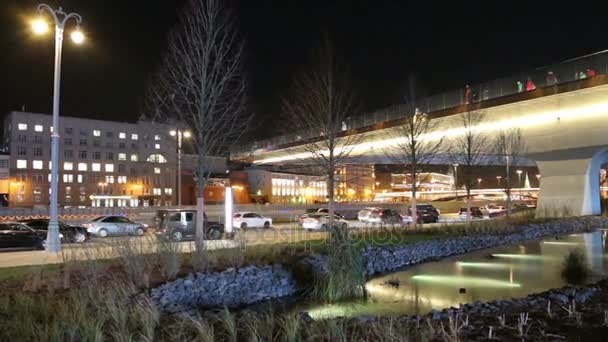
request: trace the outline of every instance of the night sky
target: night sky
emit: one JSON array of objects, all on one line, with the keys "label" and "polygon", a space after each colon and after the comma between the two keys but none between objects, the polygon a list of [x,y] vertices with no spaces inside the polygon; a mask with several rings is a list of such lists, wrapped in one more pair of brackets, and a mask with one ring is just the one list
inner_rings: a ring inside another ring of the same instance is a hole
[{"label": "night sky", "polygon": [[[363,110],[379,108],[395,103],[408,74],[414,72],[424,92],[433,93],[503,76],[608,48],[607,9],[595,3],[567,2],[567,6],[554,1],[488,1],[478,2],[448,1],[328,0],[233,0],[239,15],[239,27],[247,41],[247,67],[250,77],[250,105],[248,109],[266,129],[259,131],[260,137],[274,134],[273,127],[280,113],[280,96],[286,93],[293,74],[307,62],[324,31],[328,32],[349,65]],[[65,9],[79,12],[84,18],[84,28],[88,41],[82,46],[74,46],[69,39],[65,39],[62,90],[62,114],[74,116],[130,121],[137,119],[147,76],[155,68],[165,45],[167,32],[175,21],[180,1],[158,0],[48,0],[49,4],[62,4]],[[26,19],[34,13],[38,0],[0,0],[0,113],[20,109],[24,104],[26,111],[51,112],[53,36],[33,37]]]}]

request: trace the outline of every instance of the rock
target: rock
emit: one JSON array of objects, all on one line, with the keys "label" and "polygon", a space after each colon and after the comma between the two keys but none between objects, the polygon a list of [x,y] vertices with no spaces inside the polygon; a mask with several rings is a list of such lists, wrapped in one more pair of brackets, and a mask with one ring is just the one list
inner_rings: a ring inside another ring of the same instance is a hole
[{"label": "rock", "polygon": [[561,304],[565,304],[569,303],[569,299],[566,295],[558,293],[554,293],[549,296],[549,297],[551,301]]}]

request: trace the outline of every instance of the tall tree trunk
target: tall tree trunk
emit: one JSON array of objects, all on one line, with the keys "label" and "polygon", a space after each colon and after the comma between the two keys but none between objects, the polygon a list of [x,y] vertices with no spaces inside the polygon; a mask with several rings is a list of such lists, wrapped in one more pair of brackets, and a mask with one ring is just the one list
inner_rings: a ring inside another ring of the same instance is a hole
[{"label": "tall tree trunk", "polygon": [[417,200],[416,196],[417,192],[417,174],[415,170],[412,170],[412,194],[411,213],[412,223],[414,227],[417,227],[418,223],[417,204]]},{"label": "tall tree trunk", "polygon": [[471,191],[470,186],[466,186],[466,190],[467,202],[466,206],[467,210],[467,225],[470,225],[472,219],[471,206]]},{"label": "tall tree trunk", "polygon": [[204,242],[206,238],[205,233],[205,217],[204,194],[206,182],[204,162],[202,156],[199,156],[198,166],[197,185],[197,201],[196,224],[196,230],[195,234],[196,240],[196,246],[197,250],[202,250],[205,246]]}]

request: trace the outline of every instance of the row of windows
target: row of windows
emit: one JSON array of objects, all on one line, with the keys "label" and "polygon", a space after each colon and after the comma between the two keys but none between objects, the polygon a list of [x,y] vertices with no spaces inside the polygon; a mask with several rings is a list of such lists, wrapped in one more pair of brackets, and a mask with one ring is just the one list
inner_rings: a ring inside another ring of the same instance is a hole
[{"label": "row of windows", "polygon": [[[62,174],[60,179],[65,183],[83,183],[92,182],[95,184],[105,183],[112,184],[116,183],[121,184],[127,184],[129,179],[126,175],[121,175],[114,177],[114,175],[93,176],[80,174],[69,174]],[[152,184],[158,186],[163,185],[163,178],[157,176],[153,177],[147,176],[140,177],[141,185],[150,185]],[[40,184],[44,182],[44,174],[33,174],[29,176],[34,184]],[[27,182],[28,177],[27,174],[16,174],[15,179],[18,184],[23,185]],[[134,184],[138,184],[137,178],[136,176],[130,179]],[[164,180],[164,185],[170,185],[171,181],[167,179]],[[51,174],[47,174],[47,182],[51,183]]]},{"label": "row of windows", "polygon": [[[18,123],[17,126],[19,131],[28,131],[28,124],[24,123]],[[35,132],[44,132],[44,125],[37,124],[33,126]],[[101,130],[93,130],[92,134],[95,137],[101,137],[102,135]],[[118,135],[119,139],[127,139],[127,132],[119,132]],[[130,140],[139,140],[139,135],[135,133],[130,133]],[[73,134],[73,128],[69,127],[65,127],[65,134]],[[108,138],[113,138],[115,133],[108,131],[104,134]],[[88,136],[88,131],[80,129],[80,136]],[[158,141],[162,140],[160,135],[154,135],[154,140]],[[53,127],[50,125],[49,129],[52,133]],[[146,136],[147,141],[148,136]]]},{"label": "row of windows", "polygon": [[[42,203],[42,193],[41,189],[37,187],[38,188],[34,188],[33,193],[34,203]],[[86,190],[84,187],[80,187],[79,200],[81,202],[88,202],[89,198],[86,195]],[[25,188],[20,188],[16,197],[17,202],[25,202]],[[66,187],[65,202],[71,202],[72,198],[71,187]],[[162,188],[154,188],[152,192],[156,195],[162,195]],[[172,195],[173,191],[171,188],[164,188],[165,195]],[[149,195],[150,191],[147,187],[144,191],[144,195]],[[127,191],[122,189],[122,195],[126,195]],[[113,194],[112,190],[109,194]],[[50,194],[50,188],[49,190],[49,196]],[[133,193],[130,194],[133,195]]]},{"label": "row of windows", "polygon": [[[41,160],[33,160],[32,163],[32,168],[38,170],[42,170],[44,166],[44,162]],[[63,171],[73,171],[75,166],[73,162],[67,162],[67,161],[63,163]],[[91,163],[91,171],[96,172],[101,172],[102,168],[102,163]],[[27,160],[17,160],[17,169],[27,169]],[[114,172],[114,164],[110,163],[107,163],[103,165],[104,172]],[[88,163],[77,163],[77,171],[88,171]],[[161,174],[161,167],[153,167],[154,174]],[[119,172],[124,172],[124,165],[119,165]],[[48,161],[48,165],[49,171],[52,167],[52,162]]]}]

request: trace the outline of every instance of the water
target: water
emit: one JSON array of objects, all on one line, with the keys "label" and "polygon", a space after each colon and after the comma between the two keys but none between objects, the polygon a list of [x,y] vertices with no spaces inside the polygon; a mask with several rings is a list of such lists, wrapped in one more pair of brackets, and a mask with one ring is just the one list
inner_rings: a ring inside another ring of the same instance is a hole
[{"label": "water", "polygon": [[608,231],[599,230],[589,233],[568,235],[508,246],[500,247],[478,251],[412,267],[406,270],[384,275],[370,280],[366,285],[369,296],[368,300],[364,302],[329,305],[311,305],[304,308],[314,318],[327,318],[341,316],[398,314],[425,314],[434,309],[441,309],[466,303],[523,297],[529,294],[565,286],[560,274],[565,256],[572,250],[579,249],[585,256],[586,261],[592,273],[592,281],[608,274],[608,264],[606,242]]}]

